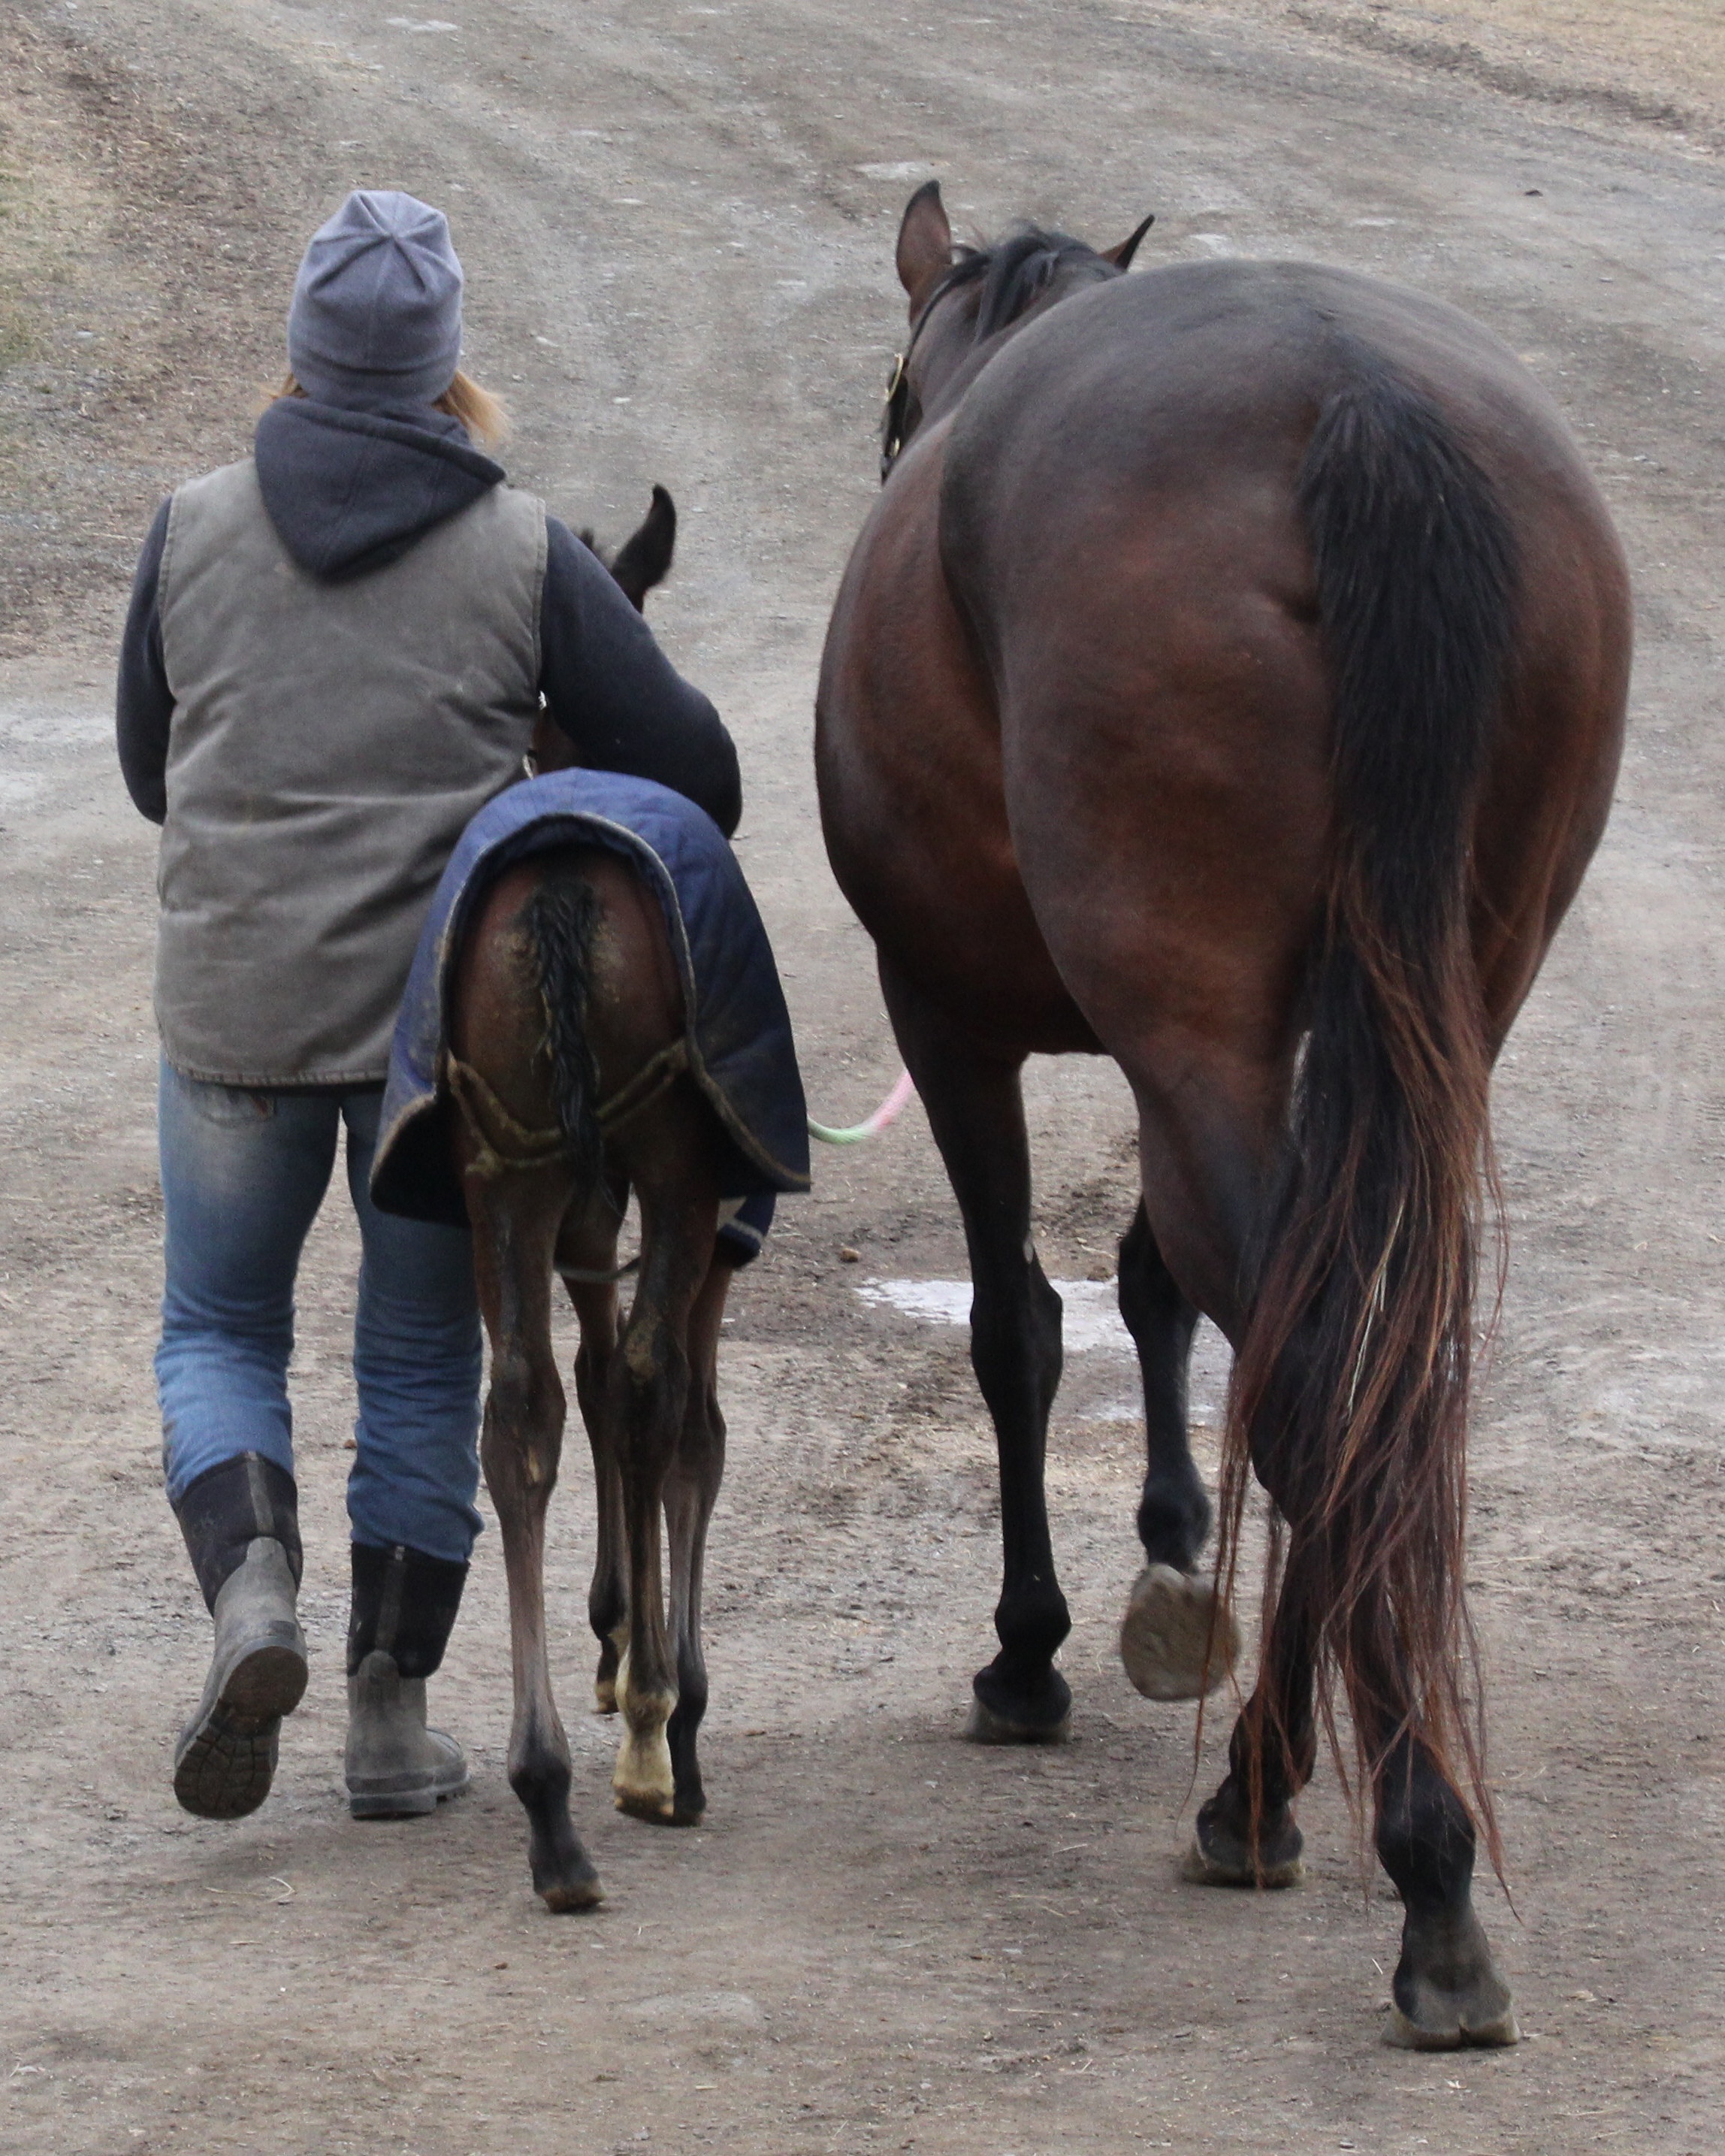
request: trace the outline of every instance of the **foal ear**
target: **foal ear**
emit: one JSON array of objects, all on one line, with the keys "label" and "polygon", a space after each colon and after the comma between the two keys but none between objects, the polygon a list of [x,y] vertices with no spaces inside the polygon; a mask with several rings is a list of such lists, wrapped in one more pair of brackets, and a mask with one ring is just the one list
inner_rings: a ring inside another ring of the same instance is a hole
[{"label": "foal ear", "polygon": [[919,187],[910,198],[903,215],[897,242],[896,268],[902,284],[915,305],[936,280],[951,268],[953,245],[950,223],[942,200],[939,182],[931,178]]},{"label": "foal ear", "polygon": [[638,611],[643,610],[646,596],[668,576],[674,554],[677,531],[677,513],[673,498],[666,489],[657,484],[653,486],[651,506],[642,523],[623,545],[611,564],[611,575]]},{"label": "foal ear", "polygon": [[1151,213],[1144,218],[1128,239],[1112,249],[1103,251],[1102,259],[1111,262],[1123,271],[1129,269],[1140,243],[1154,222],[1154,214]]}]

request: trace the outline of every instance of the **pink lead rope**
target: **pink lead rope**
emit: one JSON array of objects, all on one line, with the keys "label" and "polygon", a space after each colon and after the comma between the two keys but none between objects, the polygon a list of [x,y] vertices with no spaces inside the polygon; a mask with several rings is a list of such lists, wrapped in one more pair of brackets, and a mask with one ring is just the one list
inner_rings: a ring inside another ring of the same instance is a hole
[{"label": "pink lead rope", "polygon": [[909,1072],[905,1070],[881,1105],[863,1122],[855,1126],[839,1128],[830,1127],[807,1118],[807,1130],[812,1137],[825,1143],[844,1146],[862,1143],[887,1128],[895,1120],[916,1091]]}]

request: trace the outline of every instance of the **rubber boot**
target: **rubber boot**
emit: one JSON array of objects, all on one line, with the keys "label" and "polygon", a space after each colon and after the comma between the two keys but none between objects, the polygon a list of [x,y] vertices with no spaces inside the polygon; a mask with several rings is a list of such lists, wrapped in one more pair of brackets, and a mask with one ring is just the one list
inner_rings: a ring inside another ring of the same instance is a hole
[{"label": "rubber boot", "polygon": [[298,1707],[308,1676],[305,1644],[294,1608],[302,1563],[294,1479],[256,1454],[244,1454],[207,1471],[185,1491],[176,1511],[216,1630],[211,1664],[197,1708],[182,1732],[175,1749],[173,1786],[179,1804],[197,1816],[213,1820],[237,1819],[256,1810],[269,1792],[277,1761],[281,1719]]},{"label": "rubber boot", "polygon": [[351,1815],[356,1819],[397,1818],[425,1815],[467,1787],[469,1770],[461,1747],[450,1735],[427,1726],[426,1680],[438,1668],[458,1609],[468,1568],[400,1545],[386,1551],[359,1543],[353,1545],[353,1602],[348,1647],[349,1722],[344,1763]]}]

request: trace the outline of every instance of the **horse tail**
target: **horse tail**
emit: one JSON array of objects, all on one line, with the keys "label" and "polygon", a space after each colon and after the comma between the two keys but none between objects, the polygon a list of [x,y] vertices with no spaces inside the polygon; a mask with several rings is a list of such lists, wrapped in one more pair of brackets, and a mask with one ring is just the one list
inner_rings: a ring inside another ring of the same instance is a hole
[{"label": "horse tail", "polygon": [[1267,1602],[1266,1665],[1284,1526],[1298,1555],[1293,1608],[1281,1614],[1316,1645],[1319,1709],[1345,1784],[1332,1689],[1339,1678],[1354,1710],[1356,1767],[1364,1785],[1399,1743],[1422,1743],[1452,1784],[1467,1791],[1494,1866],[1500,1851],[1485,1775],[1477,1656],[1464,1596],[1465,1447],[1482,1174],[1495,1196],[1487,1125],[1490,1048],[1470,937],[1471,827],[1502,695],[1517,592],[1514,535],[1491,483],[1433,402],[1381,362],[1356,349],[1349,381],[1323,404],[1299,475],[1298,502],[1315,558],[1320,634],[1333,683],[1333,842],[1323,921],[1307,980],[1305,1040],[1290,1106],[1285,1171],[1268,1221],[1231,1395],[1224,1478],[1224,1576],[1231,1588],[1250,1466],[1265,1467],[1277,1498]]},{"label": "horse tail", "polygon": [[551,865],[543,874],[527,905],[525,920],[537,966],[545,1029],[540,1046],[551,1067],[553,1098],[559,1123],[569,1142],[576,1173],[584,1185],[597,1180],[602,1157],[602,1135],[596,1117],[598,1078],[586,1029],[591,945],[602,909],[591,886],[566,866]]}]

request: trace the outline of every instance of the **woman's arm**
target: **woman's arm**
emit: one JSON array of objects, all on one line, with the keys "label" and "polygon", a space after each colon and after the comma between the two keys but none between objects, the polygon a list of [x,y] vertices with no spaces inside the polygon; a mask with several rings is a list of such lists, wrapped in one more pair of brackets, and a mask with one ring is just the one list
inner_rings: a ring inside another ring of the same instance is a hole
[{"label": "woman's arm", "polygon": [[680,676],[661,652],[646,624],[591,550],[556,519],[547,517],[548,552],[541,610],[541,687],[550,717],[572,743],[581,764],[657,781],[695,801],[729,838],[741,818],[740,780],[735,749],[711,701]]},{"label": "woman's arm", "polygon": [[174,700],[165,671],[157,598],[158,577],[166,536],[171,501],[163,501],[151,525],[138,563],[120,649],[116,695],[116,733],[120,767],[131,798],[141,814],[159,825],[166,818],[165,772]]}]

